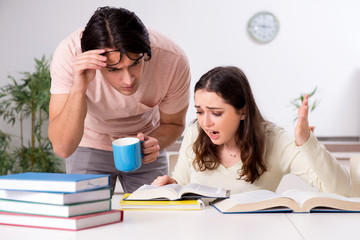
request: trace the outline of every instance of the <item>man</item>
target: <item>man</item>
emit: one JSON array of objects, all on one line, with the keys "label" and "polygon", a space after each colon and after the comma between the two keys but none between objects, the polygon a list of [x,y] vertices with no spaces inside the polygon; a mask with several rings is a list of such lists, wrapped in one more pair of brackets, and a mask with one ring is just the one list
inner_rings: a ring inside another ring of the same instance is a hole
[{"label": "man", "polygon": [[[51,73],[52,79],[48,134],[56,154],[66,159],[66,169],[68,173],[94,173],[111,174],[111,184],[113,189],[118,176],[125,192],[132,192],[142,185],[151,183],[156,177],[167,173],[167,162],[165,148],[172,144],[182,133],[185,127],[185,118],[189,100],[190,71],[188,61],[183,51],[169,39],[154,31],[147,30],[141,21],[134,13],[122,8],[103,7],[96,10],[84,29],[78,30],[62,41],[55,51],[51,65]],[[112,141],[119,137],[136,136],[142,141],[143,163],[142,168],[130,173],[120,172],[115,168],[112,150]]]}]

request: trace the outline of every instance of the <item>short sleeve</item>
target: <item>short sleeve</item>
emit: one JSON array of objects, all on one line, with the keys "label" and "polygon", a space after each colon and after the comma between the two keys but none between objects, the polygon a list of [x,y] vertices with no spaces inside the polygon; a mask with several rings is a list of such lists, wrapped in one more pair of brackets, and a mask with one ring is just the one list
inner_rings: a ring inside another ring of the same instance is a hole
[{"label": "short sleeve", "polygon": [[82,30],[78,30],[70,35],[70,36],[61,42],[57,47],[54,53],[50,67],[51,79],[51,86],[50,90],[51,94],[69,94],[71,87],[73,84],[72,59],[76,54],[81,52],[80,38],[81,36]]},{"label": "short sleeve", "polygon": [[160,103],[159,107],[160,111],[169,114],[173,114],[178,112],[185,108],[189,104],[190,92],[190,83],[191,79],[190,74],[190,69],[188,60],[185,55],[181,55],[177,64],[176,69],[173,75],[171,80],[170,78],[171,84],[169,90],[166,95],[162,102]]}]

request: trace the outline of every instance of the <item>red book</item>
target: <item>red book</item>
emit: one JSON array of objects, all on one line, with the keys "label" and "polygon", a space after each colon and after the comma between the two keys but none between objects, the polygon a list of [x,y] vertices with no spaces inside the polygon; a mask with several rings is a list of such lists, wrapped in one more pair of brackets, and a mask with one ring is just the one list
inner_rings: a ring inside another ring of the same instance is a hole
[{"label": "red book", "polygon": [[39,215],[24,214],[18,213],[4,212],[0,212],[0,224],[18,226],[29,227],[46,228],[62,230],[71,230],[76,231],[105,225],[119,222],[123,221],[123,211],[119,210],[111,210],[109,211],[101,212],[97,213],[78,216],[72,217],[58,217]]}]

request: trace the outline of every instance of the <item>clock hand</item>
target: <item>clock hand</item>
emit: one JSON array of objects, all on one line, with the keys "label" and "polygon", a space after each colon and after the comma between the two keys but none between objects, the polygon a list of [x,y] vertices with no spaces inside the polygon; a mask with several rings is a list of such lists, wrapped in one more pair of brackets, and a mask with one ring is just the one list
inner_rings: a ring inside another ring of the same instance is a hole
[{"label": "clock hand", "polygon": [[271,28],[271,26],[267,25],[259,25],[260,27],[265,28]]}]

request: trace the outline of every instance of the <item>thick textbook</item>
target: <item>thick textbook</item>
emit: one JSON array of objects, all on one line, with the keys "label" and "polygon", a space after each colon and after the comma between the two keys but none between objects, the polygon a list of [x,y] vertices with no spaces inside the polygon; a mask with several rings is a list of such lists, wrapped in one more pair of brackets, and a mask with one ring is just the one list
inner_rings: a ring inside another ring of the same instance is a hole
[{"label": "thick textbook", "polygon": [[265,190],[259,190],[235,194],[231,195],[228,199],[224,199],[216,200],[210,203],[215,208],[222,213],[245,213],[268,212],[292,212],[299,213],[322,212],[360,212],[360,198],[349,198],[336,194],[316,192],[308,192],[296,189],[292,189],[280,194]]},{"label": "thick textbook", "polygon": [[0,176],[0,189],[15,190],[47,191],[58,192],[74,192],[105,187],[108,187],[110,184],[110,175],[88,174],[76,174],[54,173],[26,172],[28,173],[22,173],[7,175]]},{"label": "thick textbook", "polygon": [[0,190],[0,199],[14,200],[23,201],[44,203],[53,204],[62,204],[62,205],[78,203],[83,202],[87,202],[107,199],[111,199],[111,188],[104,188],[102,189],[89,190],[78,192],[73,193],[51,192],[30,191],[12,190]]},{"label": "thick textbook", "polygon": [[150,185],[144,185],[142,186],[127,197],[126,200],[144,200],[157,199],[176,200],[186,198],[206,198],[204,197],[212,198],[228,198],[231,192],[222,188],[209,187],[201,184],[192,183],[185,186],[182,186],[178,184],[170,184],[159,187]]},{"label": "thick textbook", "polygon": [[66,205],[46,204],[40,203],[29,202],[0,199],[0,211],[10,212],[14,212],[26,214],[45,215],[49,216],[68,217],[83,215],[93,213],[111,210],[111,201],[110,199],[91,202],[88,202]]},{"label": "thick textbook", "polygon": [[120,203],[120,210],[202,210],[205,206],[204,202],[200,199],[173,200],[124,200],[130,195],[128,192],[126,195],[125,193]]},{"label": "thick textbook", "polygon": [[73,217],[56,217],[37,215],[24,214],[16,213],[4,212],[0,212],[0,224],[6,225],[10,225],[19,226],[56,229],[61,230],[74,230],[74,231],[86,229],[105,225],[113,223],[121,222],[123,219],[123,211],[117,210],[111,210],[109,211]]}]

